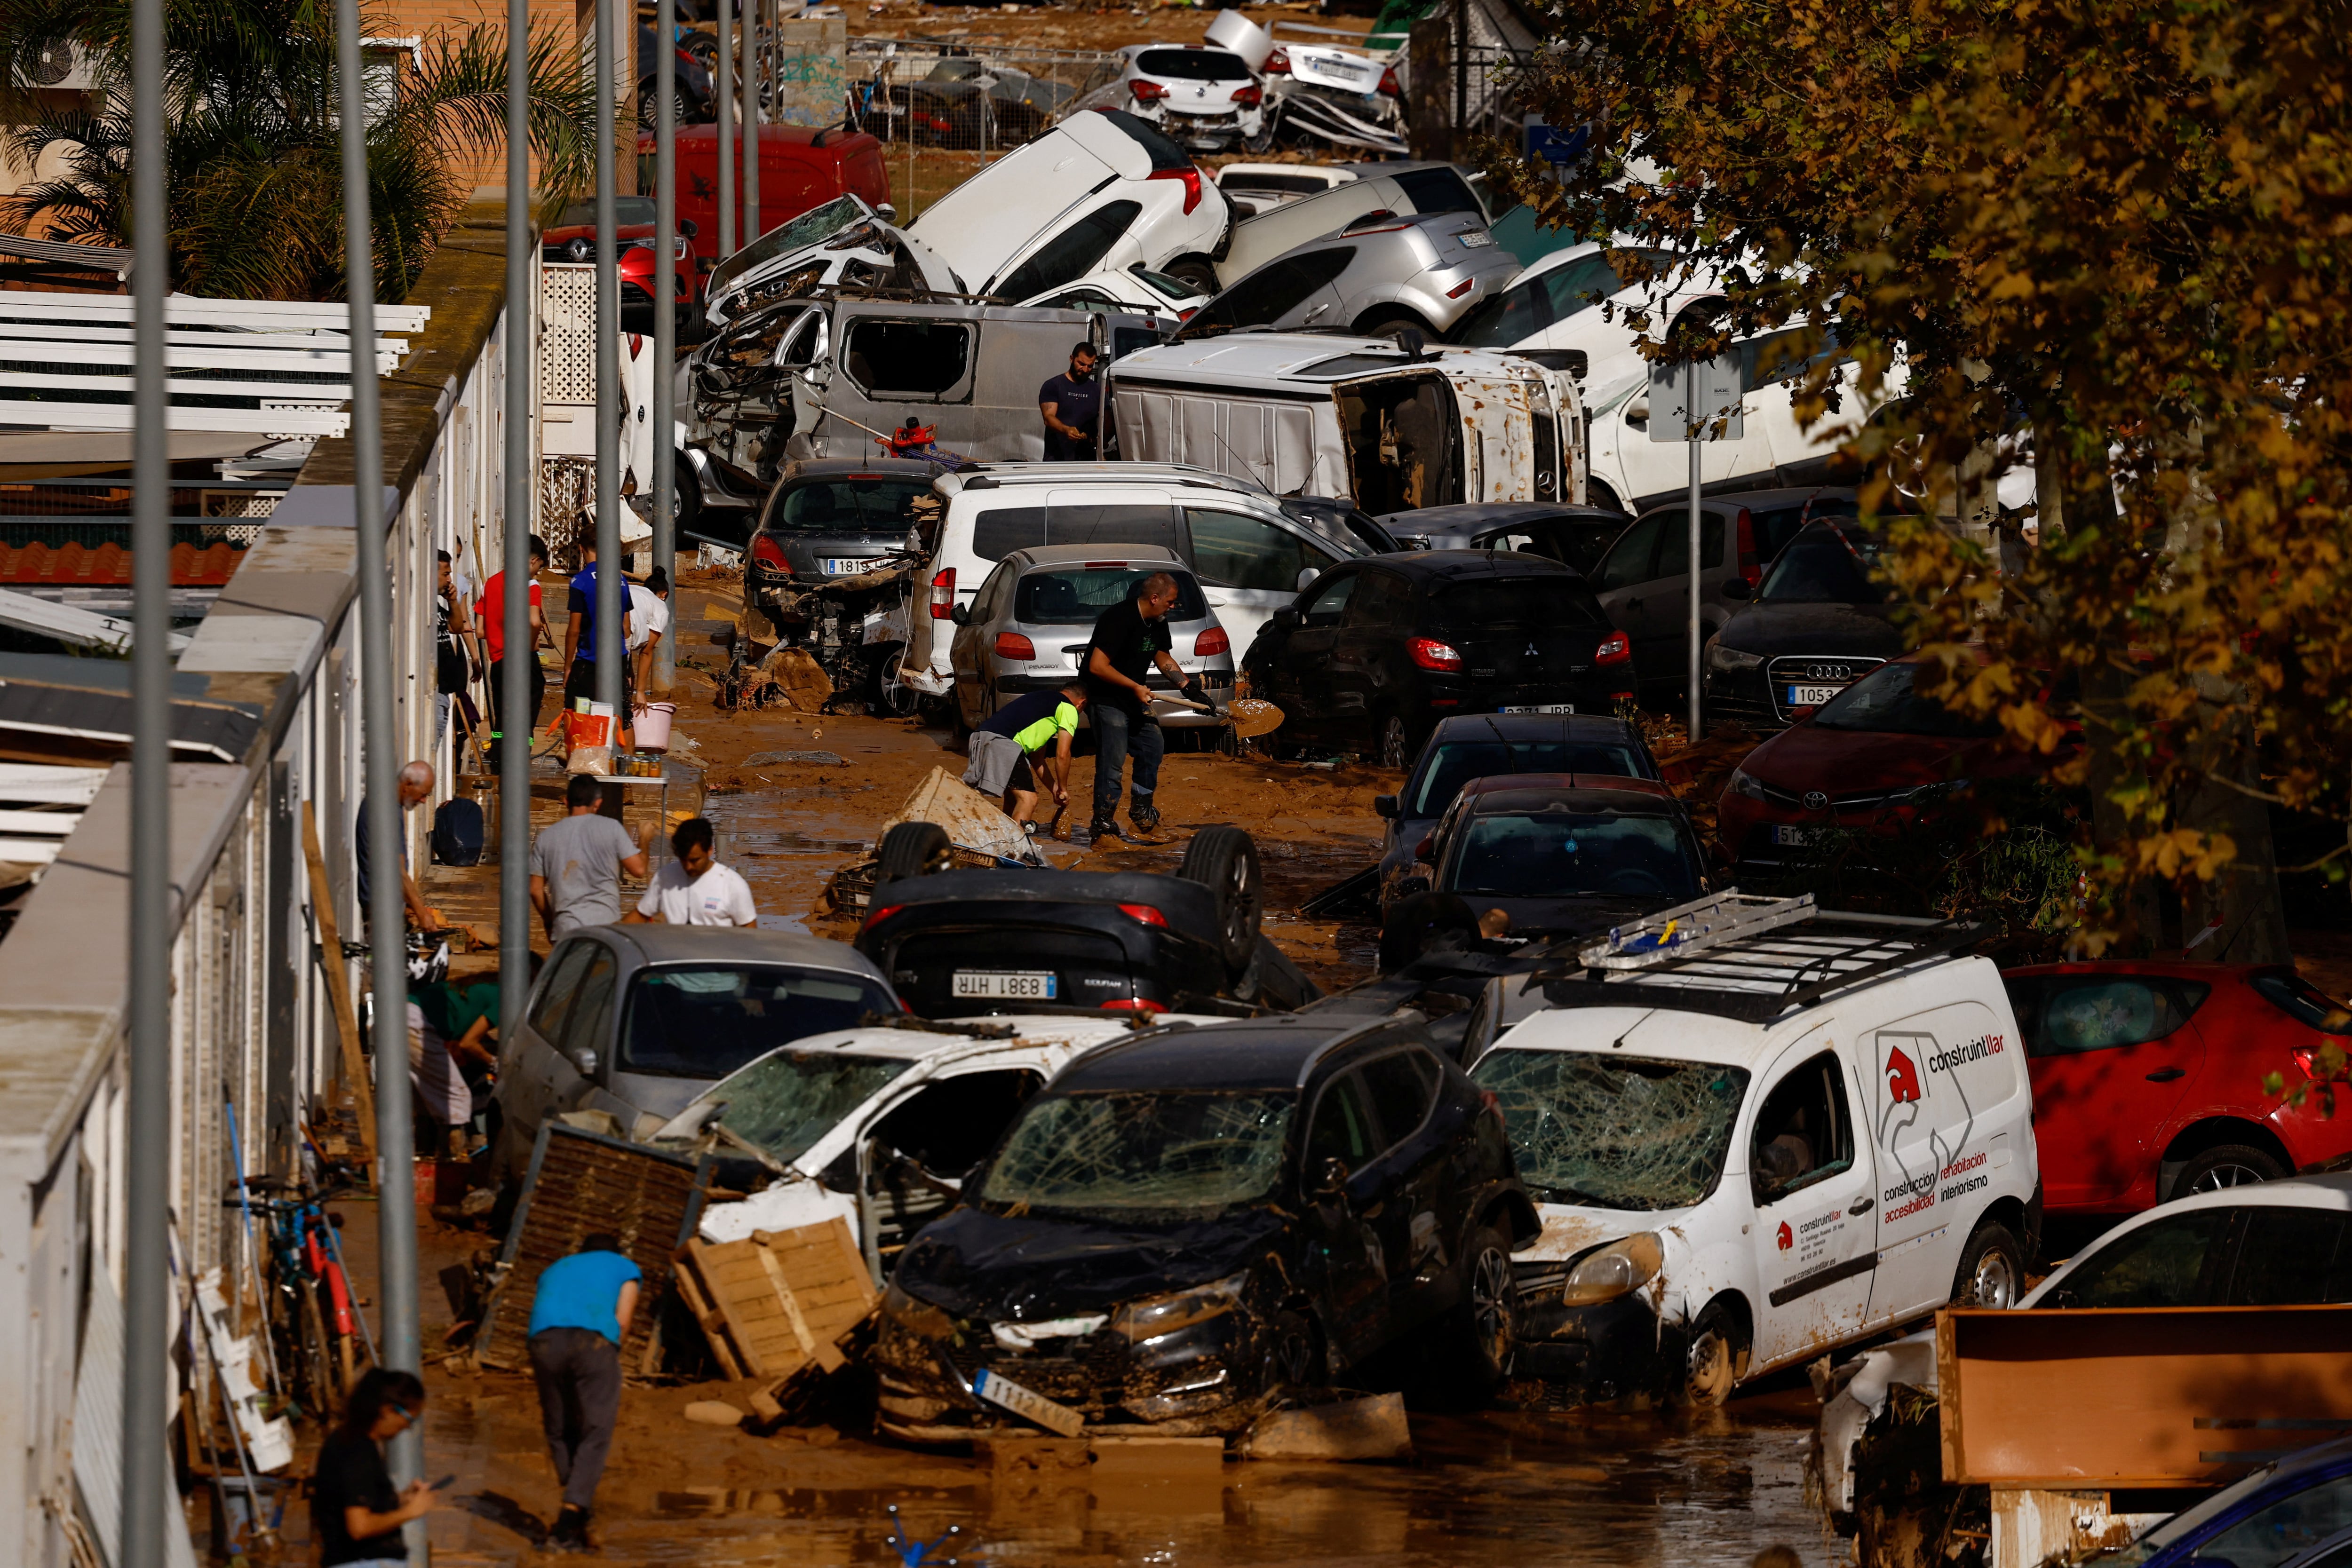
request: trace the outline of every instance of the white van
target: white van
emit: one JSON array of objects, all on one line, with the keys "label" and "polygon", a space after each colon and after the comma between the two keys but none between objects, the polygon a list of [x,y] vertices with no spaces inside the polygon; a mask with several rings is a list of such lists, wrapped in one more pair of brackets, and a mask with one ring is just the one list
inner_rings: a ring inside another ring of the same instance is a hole
[{"label": "white van", "polygon": [[[1130,463],[996,464],[940,476],[933,485],[946,504],[924,575],[929,591],[914,610],[902,669],[906,684],[933,697],[952,693],[954,674],[950,654],[958,604],[968,609],[998,562],[1011,551],[1057,544],[1162,547],[1192,565],[1237,663],[1275,612],[1293,602],[1303,585],[1339,560],[1376,553],[1369,542],[1290,514],[1279,499],[1251,482],[1192,465]],[[1174,688],[1155,671],[1146,684]]]},{"label": "white van", "polygon": [[1572,376],[1513,354],[1449,348],[1413,350],[1386,339],[1243,330],[1218,337],[1140,349],[1111,364],[1104,372],[1118,453],[1131,461],[1195,465],[1245,479],[1276,493],[1343,498],[1374,515],[1472,501],[1583,501],[1585,479],[1580,405]]},{"label": "white van", "polygon": [[1957,1302],[2013,1305],[2040,1239],[2041,1200],[2026,1059],[2006,993],[1991,961],[1965,954],[1977,933],[1956,925],[1817,911],[1811,898],[1766,899],[1729,893],[1660,913],[1580,953],[1581,966],[1520,981],[1551,1004],[1500,1033],[1471,1066],[1470,1076],[1495,1095],[1543,1230],[1517,1255],[1517,1372],[1606,1395],[1640,1389],[1715,1405],[1742,1382]]}]

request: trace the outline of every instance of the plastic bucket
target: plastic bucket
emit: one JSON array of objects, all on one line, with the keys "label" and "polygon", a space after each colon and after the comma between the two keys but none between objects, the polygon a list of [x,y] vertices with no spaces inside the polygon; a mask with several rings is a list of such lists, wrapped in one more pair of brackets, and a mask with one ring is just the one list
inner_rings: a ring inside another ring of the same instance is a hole
[{"label": "plastic bucket", "polygon": [[634,732],[637,748],[643,751],[664,752],[668,747],[676,704],[669,702],[655,702],[648,705],[635,716]]}]

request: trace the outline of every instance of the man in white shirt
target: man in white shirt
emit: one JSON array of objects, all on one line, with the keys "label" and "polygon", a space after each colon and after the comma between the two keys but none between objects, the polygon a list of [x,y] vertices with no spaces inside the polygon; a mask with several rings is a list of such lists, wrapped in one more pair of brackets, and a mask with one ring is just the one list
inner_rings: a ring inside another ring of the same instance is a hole
[{"label": "man in white shirt", "polygon": [[651,570],[643,584],[629,583],[630,612],[626,653],[632,662],[635,690],[640,693],[648,691],[656,647],[666,633],[671,614],[667,602],[671,589],[667,570],[659,566]]},{"label": "man in white shirt", "polygon": [[636,907],[625,917],[625,923],[660,923],[694,925],[749,926],[759,918],[749,886],[738,873],[716,862],[712,854],[713,831],[708,820],[695,817],[680,824],[672,836],[675,859],[660,867]]}]

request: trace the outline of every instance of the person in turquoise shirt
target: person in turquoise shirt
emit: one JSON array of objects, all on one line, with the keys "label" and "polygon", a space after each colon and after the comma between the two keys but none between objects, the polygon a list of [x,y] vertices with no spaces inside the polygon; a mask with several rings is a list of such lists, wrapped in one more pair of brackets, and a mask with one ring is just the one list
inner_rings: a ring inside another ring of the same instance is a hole
[{"label": "person in turquoise shirt", "polygon": [[577,1250],[548,1266],[539,1278],[529,1326],[529,1353],[542,1407],[543,1427],[556,1475],[564,1489],[562,1508],[546,1544],[559,1550],[586,1550],[593,1500],[616,1426],[621,1388],[620,1346],[636,1310],[642,1276],[638,1266],[623,1253],[617,1237],[600,1232],[584,1235]]},{"label": "person in turquoise shirt", "polygon": [[1075,681],[1059,688],[1034,691],[1007,705],[973,732],[969,747],[970,764],[962,781],[992,799],[1001,800],[1015,821],[1024,821],[1036,803],[1039,786],[1032,760],[1049,745],[1055,747],[1053,758],[1041,764],[1057,807],[1067,803],[1073,744],[1080,713],[1088,702],[1085,686]]}]

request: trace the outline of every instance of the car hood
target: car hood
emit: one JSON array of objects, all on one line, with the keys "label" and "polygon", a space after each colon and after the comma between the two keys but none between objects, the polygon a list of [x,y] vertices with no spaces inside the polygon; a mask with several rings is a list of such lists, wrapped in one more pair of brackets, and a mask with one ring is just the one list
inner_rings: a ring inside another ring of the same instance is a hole
[{"label": "car hood", "polygon": [[1624,1210],[1538,1201],[1535,1206],[1542,1229],[1537,1239],[1512,1256],[1519,1263],[1567,1261],[1591,1249],[1641,1232],[1653,1232],[1668,1240],[1679,1240],[1684,1233],[1680,1228],[1696,1214],[1696,1206],[1658,1210]]},{"label": "car hood", "polygon": [[1549,939],[1604,935],[1612,927],[1683,901],[1678,899],[1633,898],[1618,896],[1507,897],[1480,894],[1459,894],[1475,914],[1500,908],[1510,919],[1507,936],[1519,936],[1539,933]]},{"label": "car hood", "polygon": [[1814,789],[1835,796],[1863,794],[1876,787],[1904,787],[1939,782],[1960,775],[1978,752],[1998,748],[1998,741],[1832,729],[1806,722],[1770,737],[1741,763],[1742,770],[1759,780],[1800,795]]},{"label": "car hood", "polygon": [[1161,1226],[1000,1215],[961,1207],[923,1230],[903,1254],[893,1279],[907,1292],[965,1319],[1037,1321],[1108,1310],[1124,1302],[1207,1283],[1241,1270],[1287,1231],[1289,1214],[1268,1204],[1211,1218]]},{"label": "car hood", "polygon": [[1770,657],[1786,653],[1856,654],[1892,659],[1904,652],[1902,636],[1888,620],[1888,607],[1816,602],[1769,601],[1749,606],[1735,614],[1717,635],[1721,647]]}]

